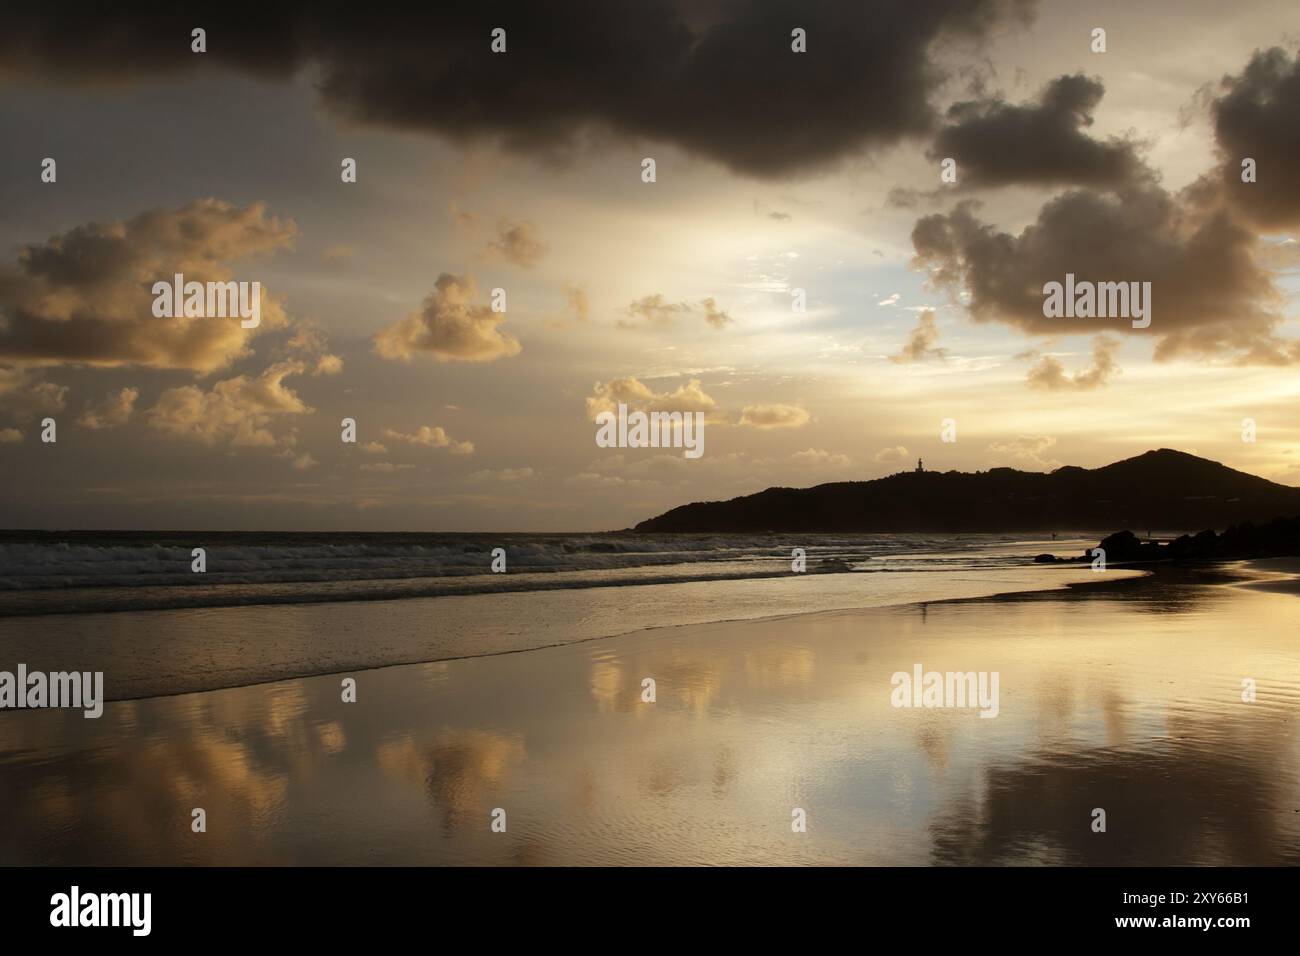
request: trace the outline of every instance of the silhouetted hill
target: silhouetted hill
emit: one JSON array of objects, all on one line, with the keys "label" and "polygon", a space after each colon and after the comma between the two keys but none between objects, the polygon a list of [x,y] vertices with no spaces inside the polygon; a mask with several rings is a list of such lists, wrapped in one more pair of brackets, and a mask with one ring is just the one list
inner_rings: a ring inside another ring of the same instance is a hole
[{"label": "silhouetted hill", "polygon": [[998,467],[986,472],[905,472],[872,481],[829,483],[806,489],[776,488],[727,501],[690,503],[638,524],[636,532],[973,532],[1140,529],[1181,530],[1220,528],[1247,521],[1261,522],[1282,514],[1300,514],[1300,489],[1282,485],[1186,453],[1163,448],[1092,470],[1068,465],[1047,474]]}]

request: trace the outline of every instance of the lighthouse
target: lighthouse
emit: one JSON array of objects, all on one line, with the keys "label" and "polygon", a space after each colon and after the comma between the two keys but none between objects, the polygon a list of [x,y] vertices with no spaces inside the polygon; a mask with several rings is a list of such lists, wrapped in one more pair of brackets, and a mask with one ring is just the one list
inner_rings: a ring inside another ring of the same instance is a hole
[{"label": "lighthouse", "polygon": [[918,460],[916,471],[919,474],[924,472],[923,464],[923,460],[919,457]]}]

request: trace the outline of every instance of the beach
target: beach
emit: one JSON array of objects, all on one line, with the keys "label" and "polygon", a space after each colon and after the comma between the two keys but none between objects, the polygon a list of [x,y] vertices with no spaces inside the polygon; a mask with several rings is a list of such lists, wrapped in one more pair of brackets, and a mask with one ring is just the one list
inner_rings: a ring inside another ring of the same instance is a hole
[{"label": "beach", "polygon": [[[1250,585],[1287,578],[1290,566],[1255,569],[1241,563],[1212,570],[1090,573],[1085,566],[930,574],[920,602],[900,593],[869,606],[770,615],[786,580],[645,585],[658,608],[688,610],[662,624],[612,635],[599,599],[636,588],[567,590],[566,599],[596,602],[587,616],[555,608],[575,626],[564,640],[509,639],[547,617],[509,608],[477,625],[483,653],[401,664],[371,655],[364,670],[277,651],[283,665],[329,672],[270,681],[256,660],[257,683],[162,696],[143,676],[125,696],[108,666],[109,703],[98,721],[67,710],[0,713],[0,864],[784,865],[1079,864],[1294,864],[1300,861],[1300,650],[1293,635],[1297,596]],[[177,614],[199,615],[211,656],[195,659],[204,644],[186,642],[167,665],[198,683],[243,684],[230,660],[257,615],[316,615],[306,632],[334,629],[406,653],[399,620],[419,615],[431,632],[456,615],[437,602],[555,599],[540,593],[394,601],[80,615],[83,649],[142,634],[175,633]],[[914,670],[998,674],[998,714],[986,720],[975,707],[895,707],[893,676]],[[718,599],[712,622],[682,588],[755,588]],[[56,618],[0,620],[7,661],[23,632]],[[369,630],[354,632],[347,613],[363,613]],[[344,702],[343,679],[356,680],[356,702]],[[195,808],[205,811],[205,833],[191,827]],[[1257,682],[1254,701],[1242,700],[1247,679]],[[751,614],[733,615],[728,602],[750,605]],[[864,575],[833,574],[843,588]]]}]

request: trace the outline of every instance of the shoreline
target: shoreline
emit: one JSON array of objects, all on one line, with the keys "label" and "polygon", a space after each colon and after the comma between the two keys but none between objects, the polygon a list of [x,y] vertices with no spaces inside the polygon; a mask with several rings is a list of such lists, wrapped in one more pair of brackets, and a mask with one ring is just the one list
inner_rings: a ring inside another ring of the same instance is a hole
[{"label": "shoreline", "polygon": [[[105,703],[148,701],[278,684],[291,681],[398,668],[495,658],[569,646],[575,646],[693,628],[746,623],[764,624],[781,621],[892,608],[916,608],[946,604],[1007,603],[1059,599],[1084,599],[1116,589],[1141,587],[1143,582],[1157,583],[1175,580],[1187,583],[1241,587],[1249,590],[1300,595],[1300,558],[1262,558],[1196,562],[1159,562],[1112,565],[1106,574],[1124,571],[1124,575],[1047,583],[1040,587],[1019,587],[973,595],[958,595],[780,612],[768,615],[724,617],[650,625],[527,646],[486,650],[453,655],[347,665],[336,669],[312,670],[206,687],[106,696]],[[272,604],[191,609],[215,613],[229,610],[293,608],[299,606]],[[439,600],[444,598],[379,599],[377,605]],[[490,599],[498,594],[535,594],[548,592],[506,592],[448,597]],[[963,572],[916,571],[890,573],[962,576]],[[58,617],[82,619],[92,614],[37,615],[36,621]],[[647,584],[633,587],[670,588],[680,583],[713,583],[694,581]],[[0,619],[0,644],[4,639],[2,626],[5,622],[33,620],[31,615]],[[114,614],[153,614],[174,612],[179,609],[164,608]],[[771,578],[713,579],[717,581],[762,582]],[[1039,566],[1033,570],[1069,570],[1059,565]],[[309,602],[310,608],[333,602]]]},{"label": "shoreline", "polygon": [[[0,644],[7,656],[43,671],[104,671],[108,701],[167,696],[392,666],[486,657],[625,636],[640,631],[730,621],[748,621],[1023,592],[1060,590],[1072,583],[1098,583],[1090,569],[1030,567],[1021,568],[802,575],[589,589],[564,589],[363,602],[130,611],[107,614],[58,614],[0,619]],[[1114,569],[1107,574],[1137,577],[1145,572]]]},{"label": "shoreline", "polygon": [[[531,647],[427,660],[402,661],[337,671],[315,672],[271,680],[224,686],[201,690],[106,699],[110,702],[163,699],[266,686],[302,680],[411,667],[460,663],[627,639],[648,638],[659,632],[679,634],[690,630],[744,624],[766,625],[782,621],[813,621],[822,616],[863,614],[876,611],[918,609],[944,605],[994,604],[1043,600],[1087,600],[1114,589],[1142,587],[1144,583],[1159,584],[1176,577],[1189,584],[1184,575],[1169,572],[1189,570],[1206,571],[1210,561],[1192,569],[1159,561],[1156,567],[1114,566],[1111,570],[1139,572],[1108,580],[1088,580],[1068,582],[1059,586],[998,592],[968,597],[946,597],[887,604],[782,613],[763,617],[739,617],[687,623],[648,626],[611,634]],[[1218,564],[1241,564],[1243,573],[1198,574],[1194,583],[1209,586],[1239,587],[1248,589],[1300,595],[1300,558],[1267,558],[1214,562]],[[1288,567],[1279,571],[1279,578],[1256,579],[1253,572],[1273,572],[1272,568],[1254,568],[1265,561],[1287,562]]]}]

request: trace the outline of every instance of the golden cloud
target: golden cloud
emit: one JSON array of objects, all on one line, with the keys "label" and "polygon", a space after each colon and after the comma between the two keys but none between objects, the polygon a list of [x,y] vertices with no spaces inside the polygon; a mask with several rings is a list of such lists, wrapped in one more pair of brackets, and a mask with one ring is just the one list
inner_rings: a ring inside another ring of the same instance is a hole
[{"label": "golden cloud", "polygon": [[282,305],[262,292],[260,327],[243,329],[238,318],[158,317],[153,314],[153,284],[183,274],[187,282],[231,281],[231,262],[288,247],[298,232],[294,223],[268,216],[262,202],[240,207],[214,199],[202,199],[175,210],[151,210],[124,222],[86,224],[20,250],[17,267],[0,267],[0,309],[7,319],[0,327],[0,359],[31,366],[83,365],[109,367],[132,365],[210,373],[246,354],[248,340],[259,332],[286,324]]},{"label": "golden cloud", "polygon": [[521,350],[520,342],[512,336],[497,329],[497,325],[504,319],[504,313],[493,312],[489,306],[473,304],[478,292],[474,277],[442,273],[435,284],[435,290],[425,297],[421,310],[382,330],[374,336],[375,349],[383,358],[405,360],[424,353],[439,361],[486,362],[518,354]]}]

